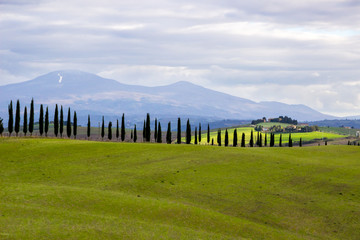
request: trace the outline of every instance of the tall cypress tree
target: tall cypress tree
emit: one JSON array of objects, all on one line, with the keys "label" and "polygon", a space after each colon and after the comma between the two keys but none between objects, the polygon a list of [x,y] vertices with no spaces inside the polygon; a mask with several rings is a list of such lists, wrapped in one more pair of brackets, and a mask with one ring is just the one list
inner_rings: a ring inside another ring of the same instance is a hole
[{"label": "tall cypress tree", "polygon": [[157,143],[162,143],[162,136],[161,125],[159,121],[158,125],[157,134]]},{"label": "tall cypress tree", "polygon": [[259,147],[262,147],[262,133],[260,133],[259,142]]},{"label": "tall cypress tree", "polygon": [[190,144],[191,142],[191,127],[189,119],[187,120],[186,133],[186,144]]},{"label": "tall cypress tree", "polygon": [[157,142],[157,127],[158,123],[157,122],[157,118],[155,118],[155,126],[154,137],[154,141]]},{"label": "tall cypress tree", "polygon": [[77,133],[77,116],[76,111],[74,111],[73,124],[73,131],[74,139],[76,139]]},{"label": "tall cypress tree", "polygon": [[177,134],[177,143],[180,144],[181,144],[181,120],[179,117],[178,119]]},{"label": "tall cypress tree", "polygon": [[63,117],[63,107],[61,104],[60,115],[60,123],[59,130],[60,136],[62,139],[63,131],[64,122]]},{"label": "tall cypress tree", "polygon": [[143,142],[147,141],[146,140],[146,124],[144,119],[143,130]]},{"label": "tall cypress tree", "polygon": [[108,138],[111,142],[112,136],[112,122],[110,121],[108,125]]},{"label": "tall cypress tree", "polygon": [[289,141],[288,146],[291,147],[293,146],[292,142],[291,133],[289,135]]},{"label": "tall cypress tree", "polygon": [[67,137],[70,138],[71,136],[71,114],[70,107],[68,108],[67,123]]},{"label": "tall cypress tree", "polygon": [[25,137],[27,133],[27,107],[25,106],[24,110],[23,125],[23,131]]},{"label": "tall cypress tree", "polygon": [[103,115],[102,120],[101,135],[102,140],[103,140],[105,132],[104,120],[104,116]]},{"label": "tall cypress tree", "polygon": [[42,136],[44,128],[44,115],[43,110],[43,106],[41,103],[40,107],[40,111],[39,122],[39,130],[40,136]]},{"label": "tall cypress tree", "polygon": [[117,118],[116,131],[116,137],[117,141],[120,135],[119,134],[119,122]]},{"label": "tall cypress tree", "polygon": [[264,145],[266,148],[267,144],[267,133],[265,133],[265,138]]},{"label": "tall cypress tree", "polygon": [[54,132],[56,138],[58,135],[59,127],[59,123],[58,110],[58,106],[57,103],[55,107],[54,118]]},{"label": "tall cypress tree", "polygon": [[279,145],[279,147],[282,147],[282,134],[280,134]]},{"label": "tall cypress tree", "polygon": [[14,128],[16,135],[17,137],[20,130],[20,103],[18,99],[17,101],[16,107],[15,120],[15,130]]},{"label": "tall cypress tree", "polygon": [[87,131],[87,137],[89,140],[91,132],[91,128],[90,115],[88,115]]},{"label": "tall cypress tree", "polygon": [[34,101],[32,98],[31,102],[30,107],[29,125],[29,128],[30,136],[32,136],[34,125]]},{"label": "tall cypress tree", "polygon": [[237,133],[237,129],[235,128],[233,135],[233,146],[236,147],[237,146],[238,138]]},{"label": "tall cypress tree", "polygon": [[150,142],[151,140],[151,134],[150,119],[150,115],[151,114],[147,113],[146,124],[146,128],[145,137],[147,142]]},{"label": "tall cypress tree", "polygon": [[250,147],[253,147],[254,145],[253,132],[253,130],[251,130],[250,142],[249,143]]},{"label": "tall cypress tree", "polygon": [[131,137],[130,135],[131,141],[133,138],[133,130],[131,128],[131,135],[130,133]]},{"label": "tall cypress tree", "polygon": [[121,141],[124,141],[125,139],[125,121],[124,112],[122,116],[121,129]]},{"label": "tall cypress tree", "polygon": [[3,120],[4,119],[0,118],[0,134],[1,138],[4,130],[3,121]]},{"label": "tall cypress tree", "polygon": [[270,133],[270,147],[273,147],[274,145],[274,134],[272,133]]},{"label": "tall cypress tree", "polygon": [[13,133],[13,112],[12,99],[8,107],[9,117],[8,124],[8,128],[9,136],[10,138],[12,131]]},{"label": "tall cypress tree", "polygon": [[133,137],[134,144],[137,140],[137,132],[136,125],[135,123],[134,130],[134,139]]},{"label": "tall cypress tree", "polygon": [[210,141],[210,128],[208,123],[207,132],[207,142],[209,145]]},{"label": "tall cypress tree", "polygon": [[221,131],[222,130],[218,129],[217,142],[218,146],[221,146]]},{"label": "tall cypress tree", "polygon": [[246,146],[245,143],[245,133],[242,133],[241,146],[241,147],[245,147]]},{"label": "tall cypress tree", "polygon": [[169,121],[168,125],[166,138],[167,144],[171,144],[171,122]]},{"label": "tall cypress tree", "polygon": [[199,123],[199,137],[198,140],[200,144],[201,141],[201,123]]},{"label": "tall cypress tree", "polygon": [[259,130],[257,133],[256,145],[259,146],[260,146],[260,139]]},{"label": "tall cypress tree", "polygon": [[49,131],[49,119],[48,106],[46,107],[45,116],[45,135],[47,138],[48,129]]},{"label": "tall cypress tree", "polygon": [[227,147],[229,142],[228,132],[226,128],[225,135],[225,142],[224,143],[225,147]]},{"label": "tall cypress tree", "polygon": [[197,127],[195,127],[195,135],[194,144],[198,144],[198,140],[197,131]]},{"label": "tall cypress tree", "polygon": [[300,138],[299,147],[302,147],[302,138]]}]

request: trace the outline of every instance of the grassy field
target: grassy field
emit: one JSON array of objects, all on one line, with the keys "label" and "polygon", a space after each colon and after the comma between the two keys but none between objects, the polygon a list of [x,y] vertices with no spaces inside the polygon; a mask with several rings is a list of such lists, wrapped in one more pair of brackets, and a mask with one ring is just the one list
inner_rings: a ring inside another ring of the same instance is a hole
[{"label": "grassy field", "polygon": [[291,125],[291,124],[284,123],[274,122],[268,122],[264,123],[260,123],[256,125],[261,125],[261,126],[269,128],[268,127],[276,126],[280,126],[279,125],[284,128]]},{"label": "grassy field", "polygon": [[360,239],[360,146],[330,146],[299,148],[224,148],[208,146],[95,142],[73,140],[0,138],[0,239]]},{"label": "grassy field", "polygon": [[351,136],[356,136],[356,132],[359,131],[360,131],[360,129],[348,129],[340,127],[320,127],[320,129],[322,132],[333,133],[342,135]]}]

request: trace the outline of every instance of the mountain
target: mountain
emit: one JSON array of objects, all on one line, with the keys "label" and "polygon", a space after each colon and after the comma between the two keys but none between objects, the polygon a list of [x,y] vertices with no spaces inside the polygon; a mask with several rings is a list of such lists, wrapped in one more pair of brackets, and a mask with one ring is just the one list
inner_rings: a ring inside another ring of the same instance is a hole
[{"label": "mountain", "polygon": [[292,105],[276,102],[256,102],[212,90],[187,82],[182,81],[167,86],[149,87],[123,84],[114,80],[102,78],[96,75],[76,70],[65,70],[48,73],[32,80],[20,83],[0,86],[0,116],[7,121],[7,107],[10,101],[20,99],[22,106],[28,105],[33,97],[36,104],[48,104],[51,115],[56,103],[64,106],[65,110],[69,107],[77,112],[80,122],[85,121],[87,115],[96,116],[97,122],[99,117],[104,115],[114,119],[124,113],[130,122],[141,122],[147,113],[160,118],[174,120],[178,117],[207,122],[225,119],[255,119],[264,117],[276,117],[280,115],[286,115],[302,121],[329,119],[334,118],[316,111],[304,105]]}]

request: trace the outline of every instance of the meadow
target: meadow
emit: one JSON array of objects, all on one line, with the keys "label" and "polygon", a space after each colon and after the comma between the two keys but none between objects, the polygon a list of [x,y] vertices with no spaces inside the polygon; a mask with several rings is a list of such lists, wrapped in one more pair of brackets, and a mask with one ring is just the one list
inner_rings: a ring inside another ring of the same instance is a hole
[{"label": "meadow", "polygon": [[165,144],[95,142],[76,140],[29,138],[0,138],[0,239],[360,239],[360,146],[329,146],[298,148],[227,148],[223,147]]}]

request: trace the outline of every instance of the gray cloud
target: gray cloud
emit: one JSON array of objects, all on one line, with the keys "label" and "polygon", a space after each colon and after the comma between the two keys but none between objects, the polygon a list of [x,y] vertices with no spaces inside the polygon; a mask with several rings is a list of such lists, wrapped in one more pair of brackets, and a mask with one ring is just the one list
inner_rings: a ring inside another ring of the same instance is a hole
[{"label": "gray cloud", "polygon": [[104,0],[99,4],[96,0],[84,1],[57,0],[51,1],[16,1],[0,1],[0,85],[27,80],[49,71],[73,68],[98,74],[132,84],[161,85],[181,80],[191,81],[216,90],[220,89],[237,96],[249,98],[256,101],[279,100],[289,103],[303,103],[327,113],[359,115],[360,53],[360,4],[356,1],[333,0],[299,1],[270,0],[266,1],[229,1],[200,0],[195,2],[186,0],[179,2],[161,0],[143,1],[126,1]]}]

